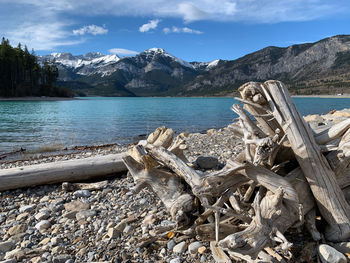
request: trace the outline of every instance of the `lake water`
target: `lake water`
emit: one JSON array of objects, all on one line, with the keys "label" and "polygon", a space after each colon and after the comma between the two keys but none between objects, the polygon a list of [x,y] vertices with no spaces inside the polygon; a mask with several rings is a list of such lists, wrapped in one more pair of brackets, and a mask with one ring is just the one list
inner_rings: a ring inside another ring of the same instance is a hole
[{"label": "lake water", "polygon": [[[0,101],[0,153],[14,151],[22,147],[30,151],[53,146],[62,146],[91,145],[111,143],[127,143],[138,140],[138,135],[148,134],[160,126],[166,126],[174,129],[179,132],[186,131],[192,132],[221,127],[228,125],[237,116],[229,109],[235,102],[233,98],[85,98],[81,100],[67,101]],[[350,99],[340,98],[293,98],[302,115],[326,113],[333,109],[350,108]]]}]

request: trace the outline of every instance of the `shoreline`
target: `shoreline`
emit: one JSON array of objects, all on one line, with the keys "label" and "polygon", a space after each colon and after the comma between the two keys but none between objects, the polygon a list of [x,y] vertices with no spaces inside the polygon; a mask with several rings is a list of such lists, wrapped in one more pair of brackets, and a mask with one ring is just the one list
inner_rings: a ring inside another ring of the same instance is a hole
[{"label": "shoreline", "polygon": [[0,97],[0,101],[65,101],[76,100],[80,100],[80,99],[73,97],[74,98],[66,97],[48,97],[44,96],[40,97],[34,96],[31,96],[27,97]]},{"label": "shoreline", "polygon": [[342,95],[291,95],[293,99],[294,98],[350,98],[350,94],[346,94]]}]

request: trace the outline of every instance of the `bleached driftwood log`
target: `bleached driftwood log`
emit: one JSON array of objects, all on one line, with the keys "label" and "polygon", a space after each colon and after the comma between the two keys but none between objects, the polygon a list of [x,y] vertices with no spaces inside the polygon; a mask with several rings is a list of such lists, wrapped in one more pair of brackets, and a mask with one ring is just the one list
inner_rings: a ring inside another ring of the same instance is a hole
[{"label": "bleached driftwood log", "polygon": [[263,86],[263,91],[265,96],[269,103],[274,116],[279,123],[286,134],[300,166],[305,176],[308,181],[320,211],[329,225],[326,235],[329,240],[338,241],[344,240],[350,237],[350,209],[340,188],[336,181],[335,175],[326,159],[322,154],[309,128],[300,114],[291,98],[287,89],[282,82],[276,81],[266,81]]},{"label": "bleached driftwood log", "polygon": [[[187,226],[188,230],[173,229],[178,235],[185,234],[183,238],[196,236],[200,240],[211,241],[211,249],[216,262],[230,262],[230,258],[254,262],[259,259],[271,261],[273,257],[282,262],[290,260],[291,254],[288,249],[293,245],[283,235],[290,227],[305,225],[314,239],[318,241],[324,235],[329,240],[339,241],[350,237],[350,212],[342,189],[349,200],[350,172],[350,121],[346,120],[331,127],[321,133],[312,132],[297,110],[282,82],[269,81],[264,83],[250,82],[239,88],[245,109],[256,118],[256,122],[238,105],[234,105],[231,109],[239,115],[239,123],[228,126],[232,133],[242,139],[245,149],[234,159],[227,159],[224,169],[203,173],[195,170],[182,153],[185,147],[183,138],[174,140],[172,131],[163,127],[151,134],[146,142],[142,142],[129,151],[129,155],[124,160],[136,183],[143,186],[147,185],[158,195],[179,227]],[[319,233],[315,223],[315,209],[319,210],[324,221],[329,224],[326,233]],[[185,224],[179,224],[180,215],[187,219]],[[328,152],[325,158],[321,152]]]},{"label": "bleached driftwood log", "polygon": [[41,164],[5,169],[0,169],[0,191],[28,187],[32,187],[38,185],[58,183],[83,181],[97,178],[100,179],[106,176],[128,171],[121,157],[126,153],[121,153],[119,154],[112,154],[101,156],[91,157],[80,159],[74,159]]}]

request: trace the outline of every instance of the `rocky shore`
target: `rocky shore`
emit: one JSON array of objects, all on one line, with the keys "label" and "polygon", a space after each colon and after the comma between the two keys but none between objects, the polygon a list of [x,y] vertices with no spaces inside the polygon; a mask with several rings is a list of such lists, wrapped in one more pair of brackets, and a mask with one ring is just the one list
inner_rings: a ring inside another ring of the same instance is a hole
[{"label": "rocky shore", "polygon": [[[134,194],[131,190],[135,185],[131,177],[125,174],[109,180],[102,189],[94,190],[63,191],[61,185],[47,185],[31,188],[0,192],[0,262],[53,262],[57,263],[86,262],[167,262],[175,263],[194,262],[215,262],[210,252],[209,242],[200,242],[194,239],[184,239],[179,235],[170,231],[174,224],[157,197],[147,189],[143,189],[140,193]],[[214,169],[219,169],[224,166],[227,159],[238,154],[243,148],[242,142],[236,138],[229,128],[217,129],[210,129],[205,134],[197,133],[190,134],[186,140],[187,148],[185,154],[189,161],[194,162],[199,170]],[[16,167],[44,162],[52,162],[74,158],[83,158],[97,155],[122,152],[126,150],[127,146],[112,145],[107,147],[93,147],[84,149],[80,152],[67,155],[60,155],[1,163],[1,169]],[[295,257],[304,260],[316,258],[316,244],[303,229],[298,229],[294,232],[286,235],[294,243]],[[323,116],[305,117],[313,128],[324,128],[331,122],[337,122],[350,116],[350,111],[346,110],[331,117],[334,113]],[[162,234],[162,239],[151,238]],[[205,158],[199,156],[212,156]]]}]

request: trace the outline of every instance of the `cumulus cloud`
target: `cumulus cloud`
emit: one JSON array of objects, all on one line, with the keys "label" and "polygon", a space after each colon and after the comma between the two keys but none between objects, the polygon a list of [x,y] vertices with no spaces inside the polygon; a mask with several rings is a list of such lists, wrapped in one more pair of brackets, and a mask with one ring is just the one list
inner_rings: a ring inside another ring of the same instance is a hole
[{"label": "cumulus cloud", "polygon": [[203,32],[198,30],[192,29],[188,27],[181,27],[181,28],[173,26],[172,28],[167,28],[169,27],[163,28],[163,32],[166,34],[173,33],[180,33],[197,34],[203,34]]},{"label": "cumulus cloud", "polygon": [[120,48],[112,48],[107,51],[113,54],[121,55],[122,56],[133,55],[137,55],[139,52],[131,50]]},{"label": "cumulus cloud", "polygon": [[84,26],[78,29],[76,29],[72,31],[74,35],[83,35],[88,34],[97,35],[106,34],[108,33],[108,29],[104,28],[106,27],[102,27],[95,25],[87,25],[89,26]]},{"label": "cumulus cloud", "polygon": [[156,19],[152,20],[151,19],[148,23],[144,24],[143,25],[139,27],[139,31],[142,32],[147,32],[149,31],[157,28],[159,23],[162,20]]}]

